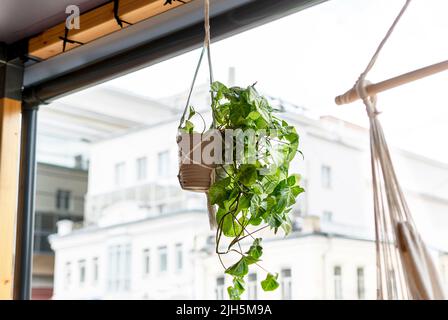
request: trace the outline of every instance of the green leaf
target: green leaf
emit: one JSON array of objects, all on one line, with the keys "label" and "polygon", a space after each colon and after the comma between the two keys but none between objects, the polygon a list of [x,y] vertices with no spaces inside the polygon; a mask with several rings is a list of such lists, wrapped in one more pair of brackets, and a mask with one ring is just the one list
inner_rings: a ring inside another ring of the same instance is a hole
[{"label": "green leaf", "polygon": [[193,133],[194,129],[194,125],[191,121],[187,120],[185,122],[184,130],[189,133]]},{"label": "green leaf", "polygon": [[244,293],[245,289],[245,282],[243,278],[239,277],[234,277],[233,280],[234,287],[240,294]]},{"label": "green leaf", "polygon": [[238,289],[232,286],[229,286],[227,289],[228,295],[229,293],[229,298],[232,300],[241,300],[241,295]]},{"label": "green leaf", "polygon": [[263,193],[263,187],[260,182],[258,182],[254,184],[253,183],[252,188],[255,194],[260,195]]},{"label": "green leaf", "polygon": [[264,176],[266,177],[262,180],[264,191],[265,193],[270,194],[275,190],[278,184],[278,180],[276,176],[277,175],[271,175],[267,176]]},{"label": "green leaf", "polygon": [[275,229],[279,228],[282,224],[283,222],[283,218],[277,213],[272,212],[272,213],[268,215],[265,219],[266,222],[271,228]]},{"label": "green leaf", "polygon": [[248,264],[246,259],[244,258],[246,257],[242,257],[239,261],[227,269],[226,269],[225,273],[229,274],[236,277],[244,277],[248,272]]},{"label": "green leaf", "polygon": [[294,196],[294,197],[298,197],[297,196],[305,191],[302,187],[298,186],[295,186],[291,188],[291,191]]},{"label": "green leaf", "polygon": [[256,111],[251,111],[253,112],[250,112],[248,116],[247,117],[247,118],[252,120],[256,120],[260,117],[260,113]]},{"label": "green leaf", "polygon": [[222,83],[218,81],[216,81],[211,84],[211,90],[215,92],[224,91],[229,89]]},{"label": "green leaf", "polygon": [[230,237],[234,237],[238,235],[242,232],[242,226],[236,221],[235,220],[232,214],[225,210],[221,208],[219,208],[217,212],[216,218],[218,225],[219,226],[220,226],[222,231],[225,236]]},{"label": "green leaf", "polygon": [[216,81],[212,83],[211,87],[211,91],[215,93],[215,100],[218,101],[222,99],[223,97],[229,90],[225,85],[220,82]]},{"label": "green leaf", "polygon": [[239,173],[239,179],[243,185],[249,187],[256,182],[258,178],[258,174],[257,169],[255,165],[249,164],[244,164],[240,166]]},{"label": "green leaf", "polygon": [[296,183],[296,176],[293,175],[287,178],[287,182],[289,186],[294,186]]},{"label": "green leaf", "polygon": [[217,204],[219,205],[223,203],[223,201],[227,199],[228,193],[229,192],[225,189],[230,183],[232,178],[228,177],[218,182],[217,182],[210,187],[209,192],[210,200],[212,205]]},{"label": "green leaf", "polygon": [[277,280],[278,278],[278,274],[275,275],[275,276],[270,273],[269,272],[265,280],[261,281],[261,285],[263,290],[266,291],[272,291],[276,290],[279,286],[279,284]]},{"label": "green leaf", "polygon": [[283,230],[285,234],[286,235],[290,234],[290,233],[292,230],[292,223],[288,216],[286,220],[285,220],[281,226],[281,227]]},{"label": "green leaf", "polygon": [[270,110],[269,105],[266,100],[258,94],[258,93],[253,86],[249,86],[247,90],[247,100],[249,104],[253,105],[256,109],[261,118],[266,122],[269,123],[271,122],[271,117],[269,113]]},{"label": "green leaf", "polygon": [[259,262],[260,260],[251,256],[246,256],[244,257],[243,257],[247,263],[249,265]]},{"label": "green leaf", "polygon": [[255,239],[248,252],[246,253],[250,256],[257,260],[262,256],[263,250],[263,249],[260,244],[262,239],[260,238],[256,238],[258,239]]},{"label": "green leaf", "polygon": [[244,194],[240,197],[239,201],[238,210],[237,210],[238,212],[242,210],[250,208],[251,203],[251,199],[250,196],[244,195]]},{"label": "green leaf", "polygon": [[189,113],[188,120],[190,120],[196,113],[193,107],[191,105],[189,108]]}]

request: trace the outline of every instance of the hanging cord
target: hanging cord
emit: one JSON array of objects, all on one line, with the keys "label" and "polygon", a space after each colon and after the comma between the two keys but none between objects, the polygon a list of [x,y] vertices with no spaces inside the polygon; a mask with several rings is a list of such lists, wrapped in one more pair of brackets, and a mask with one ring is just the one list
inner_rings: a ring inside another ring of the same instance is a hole
[{"label": "hanging cord", "polygon": [[[207,52],[207,55],[209,71],[210,85],[214,82],[214,78],[212,65],[210,45],[211,41],[210,30],[210,17],[209,19],[210,5],[209,0],[204,0],[204,25],[205,33],[204,44],[197,64],[192,82],[190,88],[187,100],[178,128],[180,129],[185,120],[186,114],[188,109],[190,105],[191,98],[195,85],[198,74],[202,63],[203,57],[205,52]],[[214,111],[212,108],[212,115],[213,119],[212,128],[216,128],[216,123]],[[211,101],[213,104],[214,97],[211,91]]]},{"label": "hanging cord", "polygon": [[114,0],[114,17],[117,23],[120,27],[121,28],[123,28],[123,23],[127,24],[128,25],[134,25],[131,23],[121,19],[119,15],[119,10],[120,0]]},{"label": "hanging cord", "polygon": [[378,113],[375,106],[376,102],[376,97],[369,97],[366,91],[366,85],[368,84],[365,79],[368,74],[375,64],[381,51],[391,35],[395,29],[396,26],[400,20],[410,4],[411,0],[406,0],[404,5],[383,39],[379,45],[371,59],[366,68],[360,75],[357,81],[354,86],[359,95],[366,105],[369,117],[375,117]]},{"label": "hanging cord", "polygon": [[397,299],[401,298],[428,299],[443,297],[441,286],[431,260],[427,258],[427,250],[418,234],[396,174],[382,127],[377,117],[378,111],[376,107],[377,99],[375,95],[368,95],[366,88],[367,83],[366,77],[375,64],[381,51],[408,7],[412,0],[407,0],[372,57],[366,68],[359,77],[354,87],[358,95],[365,104],[370,123],[370,142],[372,169],[372,179],[374,198],[374,213],[376,242],[378,299]]},{"label": "hanging cord", "polygon": [[73,40],[68,38],[69,32],[69,30],[66,26],[65,28],[64,37],[59,37],[59,39],[63,40],[63,52],[67,51],[66,50],[67,43],[83,45],[85,43],[83,43],[79,41]]},{"label": "hanging cord", "polygon": [[[211,40],[210,31],[210,5],[209,0],[204,0],[204,24],[205,34],[204,43],[194,75],[189,92],[187,101],[178,128],[180,129],[185,120],[186,113],[189,107],[192,94],[203,58],[206,51],[207,55],[209,69],[210,87],[214,80],[211,56],[210,44]],[[210,186],[214,184],[216,176],[215,170],[213,167],[209,172],[209,179],[210,183],[205,189],[201,187],[201,191],[206,193],[207,205],[210,228],[213,229],[217,228],[216,215],[215,207],[211,204],[210,197],[208,190]],[[214,108],[214,98],[212,90],[210,90],[211,96],[212,119],[213,118],[211,127],[212,129],[216,128],[216,120]],[[182,171],[182,162],[179,167],[179,172],[178,176],[180,184],[184,188],[181,175]],[[202,147],[203,143],[198,143],[190,152],[192,154],[196,148]],[[203,168],[210,169],[210,167],[204,166],[203,162],[198,165]],[[201,170],[197,174],[201,175],[205,172]],[[205,177],[196,177],[196,179],[202,179]],[[194,185],[197,181],[192,180],[195,183],[189,182]],[[190,166],[190,175],[192,169]]]},{"label": "hanging cord", "polygon": [[[377,100],[376,96],[369,96],[365,88],[369,83],[366,78],[378,59],[380,53],[396,27],[412,0],[407,0],[379,45],[365,69],[360,75],[354,86],[357,93],[364,103],[370,120],[370,129],[372,178],[374,197],[374,214],[376,245],[375,245],[377,260],[376,259],[377,281],[377,299],[384,299],[386,294],[388,299],[397,299],[400,293],[404,298],[408,293],[408,288],[403,288],[403,272],[400,258],[395,248],[391,248],[391,243],[396,243],[394,231],[391,236],[390,225],[396,225],[396,218],[391,211],[399,212],[397,194],[390,189],[393,184],[397,188],[398,182],[391,181],[390,177],[395,175],[392,162],[388,163],[385,159],[389,160],[389,154],[381,126],[378,121],[377,116],[379,113],[376,106]],[[381,196],[386,192],[386,199]],[[401,188],[398,193],[401,197]],[[389,212],[389,215],[384,215],[385,212]],[[381,182],[381,176],[385,179]],[[398,268],[398,274],[394,271]],[[397,287],[397,279],[399,283]]]}]

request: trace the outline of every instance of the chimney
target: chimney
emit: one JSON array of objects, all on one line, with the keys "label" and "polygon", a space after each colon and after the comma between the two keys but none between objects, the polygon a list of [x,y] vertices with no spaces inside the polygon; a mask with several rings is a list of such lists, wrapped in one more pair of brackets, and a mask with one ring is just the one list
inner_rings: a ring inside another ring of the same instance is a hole
[{"label": "chimney", "polygon": [[302,231],[305,233],[311,233],[320,232],[321,230],[320,221],[320,217],[318,216],[312,215],[308,215],[303,218]]},{"label": "chimney", "polygon": [[83,169],[84,167],[84,160],[83,155],[76,155],[75,158],[75,168],[78,169]]},{"label": "chimney", "polygon": [[72,232],[74,223],[70,220],[61,220],[57,222],[57,234],[60,236],[62,236],[70,234]]},{"label": "chimney", "polygon": [[228,74],[228,86],[230,86],[231,87],[236,85],[236,71],[235,67],[229,67]]}]

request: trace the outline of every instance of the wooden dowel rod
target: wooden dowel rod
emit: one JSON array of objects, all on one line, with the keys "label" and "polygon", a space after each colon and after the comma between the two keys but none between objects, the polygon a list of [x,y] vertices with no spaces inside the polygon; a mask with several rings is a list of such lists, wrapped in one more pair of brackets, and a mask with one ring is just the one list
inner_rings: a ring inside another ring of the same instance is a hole
[{"label": "wooden dowel rod", "polygon": [[[383,81],[378,83],[366,86],[366,91],[368,95],[375,95],[379,93],[423,78],[443,71],[448,70],[448,60],[429,66]],[[353,88],[341,95],[336,97],[335,101],[337,105],[341,105],[350,103],[360,99],[355,89]]]}]

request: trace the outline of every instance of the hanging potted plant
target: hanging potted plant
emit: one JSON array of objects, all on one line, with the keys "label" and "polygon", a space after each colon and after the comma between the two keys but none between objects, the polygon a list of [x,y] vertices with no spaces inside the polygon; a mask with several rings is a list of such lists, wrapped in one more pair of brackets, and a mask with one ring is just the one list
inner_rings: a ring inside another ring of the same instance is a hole
[{"label": "hanging potted plant", "polygon": [[[206,139],[204,134],[194,133],[194,126],[190,120],[196,113],[191,108],[189,118],[181,128],[182,132],[204,138],[201,142],[191,144],[191,146],[201,146],[201,150],[206,151],[203,146],[212,142],[213,158],[214,183],[207,189],[210,205],[216,205],[218,209],[213,219],[216,223],[216,252],[219,257],[232,253],[237,253],[239,257],[235,263],[225,267],[225,272],[233,277],[233,285],[228,288],[230,299],[239,299],[245,288],[244,279],[252,265],[261,267],[260,262],[263,251],[261,237],[257,237],[257,233],[265,229],[271,229],[275,234],[281,228],[286,235],[290,232],[292,227],[289,215],[298,195],[304,191],[300,184],[300,176],[288,173],[290,164],[298,152],[299,137],[294,127],[274,115],[275,111],[264,97],[260,96],[253,86],[244,89],[237,87],[228,88],[220,82],[214,82],[210,88],[213,95],[212,110],[214,121],[214,139]],[[265,270],[267,274],[261,285],[265,291],[273,291],[279,286],[277,280],[278,275]],[[249,250],[242,250],[241,241],[252,240]],[[203,168],[208,168],[210,160],[198,165],[204,169],[203,175],[210,174]],[[223,250],[223,236],[229,240]],[[208,154],[203,154],[203,158],[207,159]],[[221,162],[217,156],[218,154],[222,156]]]},{"label": "hanging potted plant", "polygon": [[[235,87],[229,88],[219,82],[213,82],[213,78],[210,54],[209,11],[209,1],[205,0],[205,42],[193,80],[187,102],[179,126],[178,142],[179,150],[179,183],[183,189],[206,193],[211,227],[216,229],[216,252],[227,274],[233,277],[233,285],[228,288],[229,297],[235,300],[239,299],[245,290],[245,277],[254,265],[266,272],[266,278],[260,283],[264,291],[271,291],[278,288],[278,274],[265,270],[260,264],[263,252],[262,238],[257,235],[262,230],[272,230],[275,235],[280,228],[287,236],[293,227],[289,215],[298,195],[305,191],[300,185],[300,176],[289,173],[290,163],[299,151],[299,137],[294,127],[275,116],[276,110],[256,90],[254,85],[244,88]],[[201,62],[205,52],[207,52],[210,73],[211,91],[211,110],[213,122],[210,129],[206,131],[205,120],[190,106],[190,99]],[[201,117],[204,123],[202,132],[197,131],[191,119],[197,115]],[[237,254],[238,259],[228,266],[223,263],[222,255]],[[242,249],[247,240],[252,240],[247,250]],[[225,245],[223,239],[228,239]]]}]

